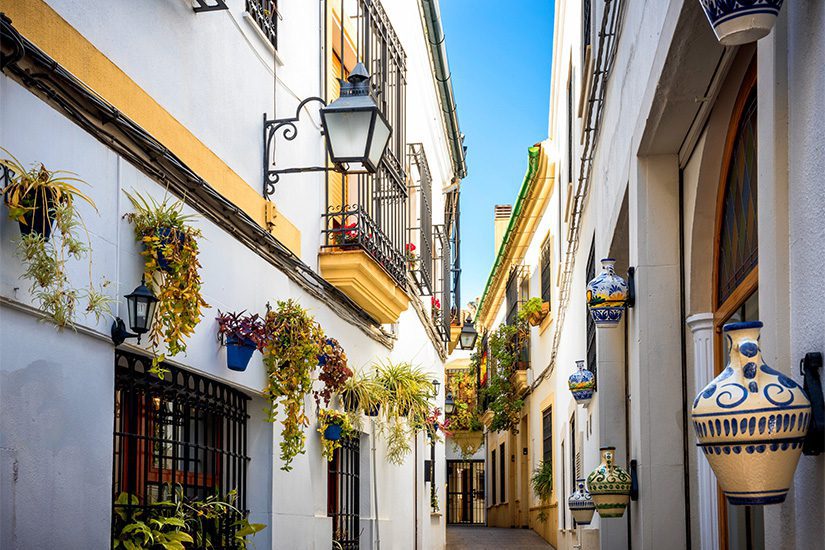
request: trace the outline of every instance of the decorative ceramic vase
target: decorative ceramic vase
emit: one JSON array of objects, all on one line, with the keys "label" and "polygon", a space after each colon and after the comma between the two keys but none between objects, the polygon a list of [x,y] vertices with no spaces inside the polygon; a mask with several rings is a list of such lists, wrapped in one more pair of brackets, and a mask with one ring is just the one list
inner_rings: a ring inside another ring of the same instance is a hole
[{"label": "decorative ceramic vase", "polygon": [[568,379],[569,388],[574,398],[578,404],[586,405],[591,401],[595,387],[595,379],[593,373],[585,368],[585,360],[576,360],[577,369]]},{"label": "decorative ceramic vase", "polygon": [[731,46],[740,45],[755,41],[767,35],[772,29],[781,8],[783,0],[699,0],[710,23],[720,43],[725,46]]},{"label": "decorative ceramic vase", "polygon": [[728,501],[735,505],[758,505],[784,502],[800,456],[811,413],[810,403],[803,389],[792,379],[766,365],[762,359],[758,338],[763,323],[755,321],[728,324],[723,327],[723,334],[730,348],[729,361],[723,372],[707,385],[693,401],[692,418],[700,447],[708,460]]},{"label": "decorative ceramic vase", "polygon": [[578,479],[576,483],[576,490],[570,496],[568,500],[568,506],[577,525],[590,525],[596,508],[591,496],[586,487],[584,479]]},{"label": "decorative ceramic vase", "polygon": [[597,326],[606,327],[614,327],[619,324],[628,298],[628,284],[624,279],[616,274],[614,268],[615,260],[611,258],[601,259],[603,271],[587,284],[587,302],[590,313]]},{"label": "decorative ceramic vase", "polygon": [[629,472],[614,464],[615,447],[601,447],[601,462],[597,468],[590,473],[587,479],[587,487],[600,517],[605,518],[615,518],[622,517],[630,499],[631,479]]}]

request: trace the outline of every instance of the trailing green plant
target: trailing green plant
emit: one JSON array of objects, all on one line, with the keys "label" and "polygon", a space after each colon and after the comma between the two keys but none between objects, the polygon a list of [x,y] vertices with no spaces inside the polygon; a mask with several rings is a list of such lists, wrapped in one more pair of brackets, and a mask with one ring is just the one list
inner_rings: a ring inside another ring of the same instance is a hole
[{"label": "trailing green plant", "polygon": [[[535,495],[543,503],[549,502],[553,491],[553,483],[552,462],[542,460],[534,471],[531,477],[531,486]],[[546,521],[548,516],[545,510],[541,509],[538,515],[539,521],[543,523]]]},{"label": "trailing green plant", "polygon": [[267,339],[262,351],[264,365],[267,371],[268,383],[265,392],[270,401],[268,419],[273,422],[277,420],[279,405],[283,408],[281,451],[282,469],[289,472],[294,457],[305,452],[306,436],[304,430],[309,423],[305,408],[305,398],[312,389],[312,372],[318,364],[318,356],[322,354],[323,331],[313,317],[294,300],[278,301],[274,311],[268,304],[265,319]]},{"label": "trailing green plant", "polygon": [[377,379],[374,371],[360,371],[355,373],[344,382],[341,392],[342,403],[352,425],[356,428],[361,429],[362,412],[374,415],[378,413],[382,404],[386,402],[387,393],[385,388]]},{"label": "trailing green plant", "polygon": [[343,348],[337,340],[333,338],[325,337],[322,346],[322,352],[318,357],[319,371],[318,380],[323,383],[322,389],[313,391],[316,406],[320,409],[320,401],[324,400],[324,406],[328,406],[333,395],[341,393],[347,380],[353,376],[353,372],[349,369],[346,355]]},{"label": "trailing green plant", "polygon": [[512,325],[501,324],[490,336],[490,354],[495,366],[495,372],[491,377],[485,393],[490,409],[493,413],[490,429],[494,431],[511,431],[518,434],[518,429],[523,401],[519,396],[511,379],[517,367],[524,335],[526,331],[526,323],[521,319]]},{"label": "trailing green plant", "polygon": [[[319,409],[318,414],[318,426],[317,430],[321,437],[323,456],[329,461],[333,461],[334,451],[342,446],[344,440],[353,436],[356,432],[350,422],[347,414],[342,412],[331,409]],[[325,431],[331,425],[336,425],[341,426],[342,431],[340,439],[333,440],[325,438]]]},{"label": "trailing green plant", "polygon": [[[86,202],[97,212],[94,202],[77,188],[75,183],[85,183],[70,172],[48,170],[42,163],[27,170],[10,152],[0,148],[10,159],[0,159],[0,166],[9,169],[8,180],[2,191],[10,218],[20,222],[22,236],[17,244],[17,253],[25,268],[21,277],[31,283],[29,291],[48,320],[61,329],[68,327],[74,328],[77,321],[78,305],[85,301],[84,313],[94,315],[97,322],[111,313],[112,298],[103,291],[110,284],[105,279],[96,287],[92,281],[90,240],[82,219],[76,207],[77,199]],[[82,288],[73,285],[67,274],[69,260],[89,259],[89,285]],[[56,226],[56,234],[52,234],[52,225]],[[85,235],[85,242],[80,237],[81,230]]]},{"label": "trailing green plant", "polygon": [[483,429],[479,418],[477,400],[478,393],[475,374],[470,371],[452,371],[447,378],[447,391],[453,395],[456,410],[450,415],[450,424],[453,430],[462,430],[477,431]]},{"label": "trailing green plant", "polygon": [[[139,498],[134,494],[121,493],[114,502],[115,524],[112,544],[115,550],[122,548],[128,550],[146,549],[183,550],[192,547],[216,550],[230,545],[234,548],[248,549],[247,537],[255,534],[265,528],[264,524],[251,523],[236,506],[237,492],[231,490],[223,501],[216,493],[203,500],[185,499],[180,485],[175,485],[171,490],[172,498],[141,507]],[[226,525],[233,527],[233,533],[227,534]]]},{"label": "trailing green plant", "polygon": [[123,216],[133,225],[136,238],[143,246],[145,284],[151,287],[159,301],[156,307],[155,321],[149,333],[149,339],[153,354],[152,371],[162,378],[164,374],[161,364],[166,355],[158,353],[161,343],[165,344],[167,353],[171,356],[186,352],[186,338],[192,335],[202,316],[202,309],[209,307],[201,293],[202,285],[198,255],[198,240],[202,232],[191,225],[194,216],[183,214],[183,201],[172,201],[166,196],[161,203],[152,198],[125,192],[135,211]]},{"label": "trailing green plant", "polygon": [[428,429],[427,419],[432,405],[433,391],[432,380],[426,373],[406,362],[393,363],[389,362],[376,365],[376,379],[383,387],[386,393],[384,420],[381,427],[387,441],[387,457],[392,463],[400,465],[411,450],[411,442],[417,433]]}]

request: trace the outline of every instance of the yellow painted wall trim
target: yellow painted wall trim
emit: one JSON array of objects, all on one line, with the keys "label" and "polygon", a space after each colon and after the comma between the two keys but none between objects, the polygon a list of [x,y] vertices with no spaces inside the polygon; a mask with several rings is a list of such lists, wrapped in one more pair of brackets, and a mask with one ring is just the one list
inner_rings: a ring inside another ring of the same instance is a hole
[{"label": "yellow painted wall trim", "polygon": [[380,268],[371,257],[361,250],[349,250],[347,251],[329,251],[319,254],[319,268],[322,276],[345,294],[380,323],[393,323],[397,321],[401,313],[407,309],[410,298],[396,283],[393,279]]},{"label": "yellow painted wall trim", "polygon": [[5,12],[22,35],[40,48],[97,94],[149,133],[228,200],[240,208],[261,226],[267,229],[296,255],[300,256],[301,236],[297,227],[272,207],[268,213],[265,209],[267,201],[213,152],[124,72],[56,12],[42,0],[0,0],[0,11]]},{"label": "yellow painted wall trim", "polygon": [[538,166],[532,182],[532,188],[529,195],[513,229],[513,233],[507,251],[490,287],[484,309],[480,314],[478,320],[483,327],[490,328],[503,302],[507,278],[511,267],[519,265],[522,261],[549,201],[555,185],[556,175],[555,163],[549,159],[547,143],[543,142],[541,146]]}]

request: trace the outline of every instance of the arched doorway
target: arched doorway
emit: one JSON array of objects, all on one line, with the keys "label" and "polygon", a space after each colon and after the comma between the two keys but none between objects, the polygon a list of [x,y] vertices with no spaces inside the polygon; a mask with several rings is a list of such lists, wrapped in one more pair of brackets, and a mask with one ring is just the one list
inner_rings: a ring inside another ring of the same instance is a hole
[{"label": "arched doorway", "polygon": [[[757,118],[756,67],[752,63],[745,76],[732,113],[725,145],[717,202],[715,230],[713,284],[712,298],[714,330],[715,370],[717,374],[724,368],[728,354],[720,332],[725,323],[737,321],[758,320],[758,242],[757,204]],[[719,547],[724,550],[764,550],[764,527],[761,507],[730,506],[719,492]]]}]

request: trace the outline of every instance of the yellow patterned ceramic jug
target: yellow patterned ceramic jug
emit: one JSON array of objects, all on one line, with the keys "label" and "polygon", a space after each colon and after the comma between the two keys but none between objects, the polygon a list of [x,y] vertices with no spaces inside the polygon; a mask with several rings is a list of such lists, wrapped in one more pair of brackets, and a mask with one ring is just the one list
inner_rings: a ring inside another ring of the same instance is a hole
[{"label": "yellow patterned ceramic jug", "polygon": [[729,361],[724,371],[706,386],[694,400],[692,418],[699,445],[709,462],[728,501],[735,505],[758,505],[784,502],[800,456],[811,413],[810,403],[803,389],[792,379],[768,366],[763,362],[759,345],[760,321],[727,324],[723,328],[724,338],[730,348]]},{"label": "yellow patterned ceramic jug", "polygon": [[597,468],[590,473],[587,479],[587,486],[597,511],[602,518],[611,518],[622,517],[630,498],[631,480],[629,473],[614,463],[615,455],[615,447],[601,447],[601,462]]}]

